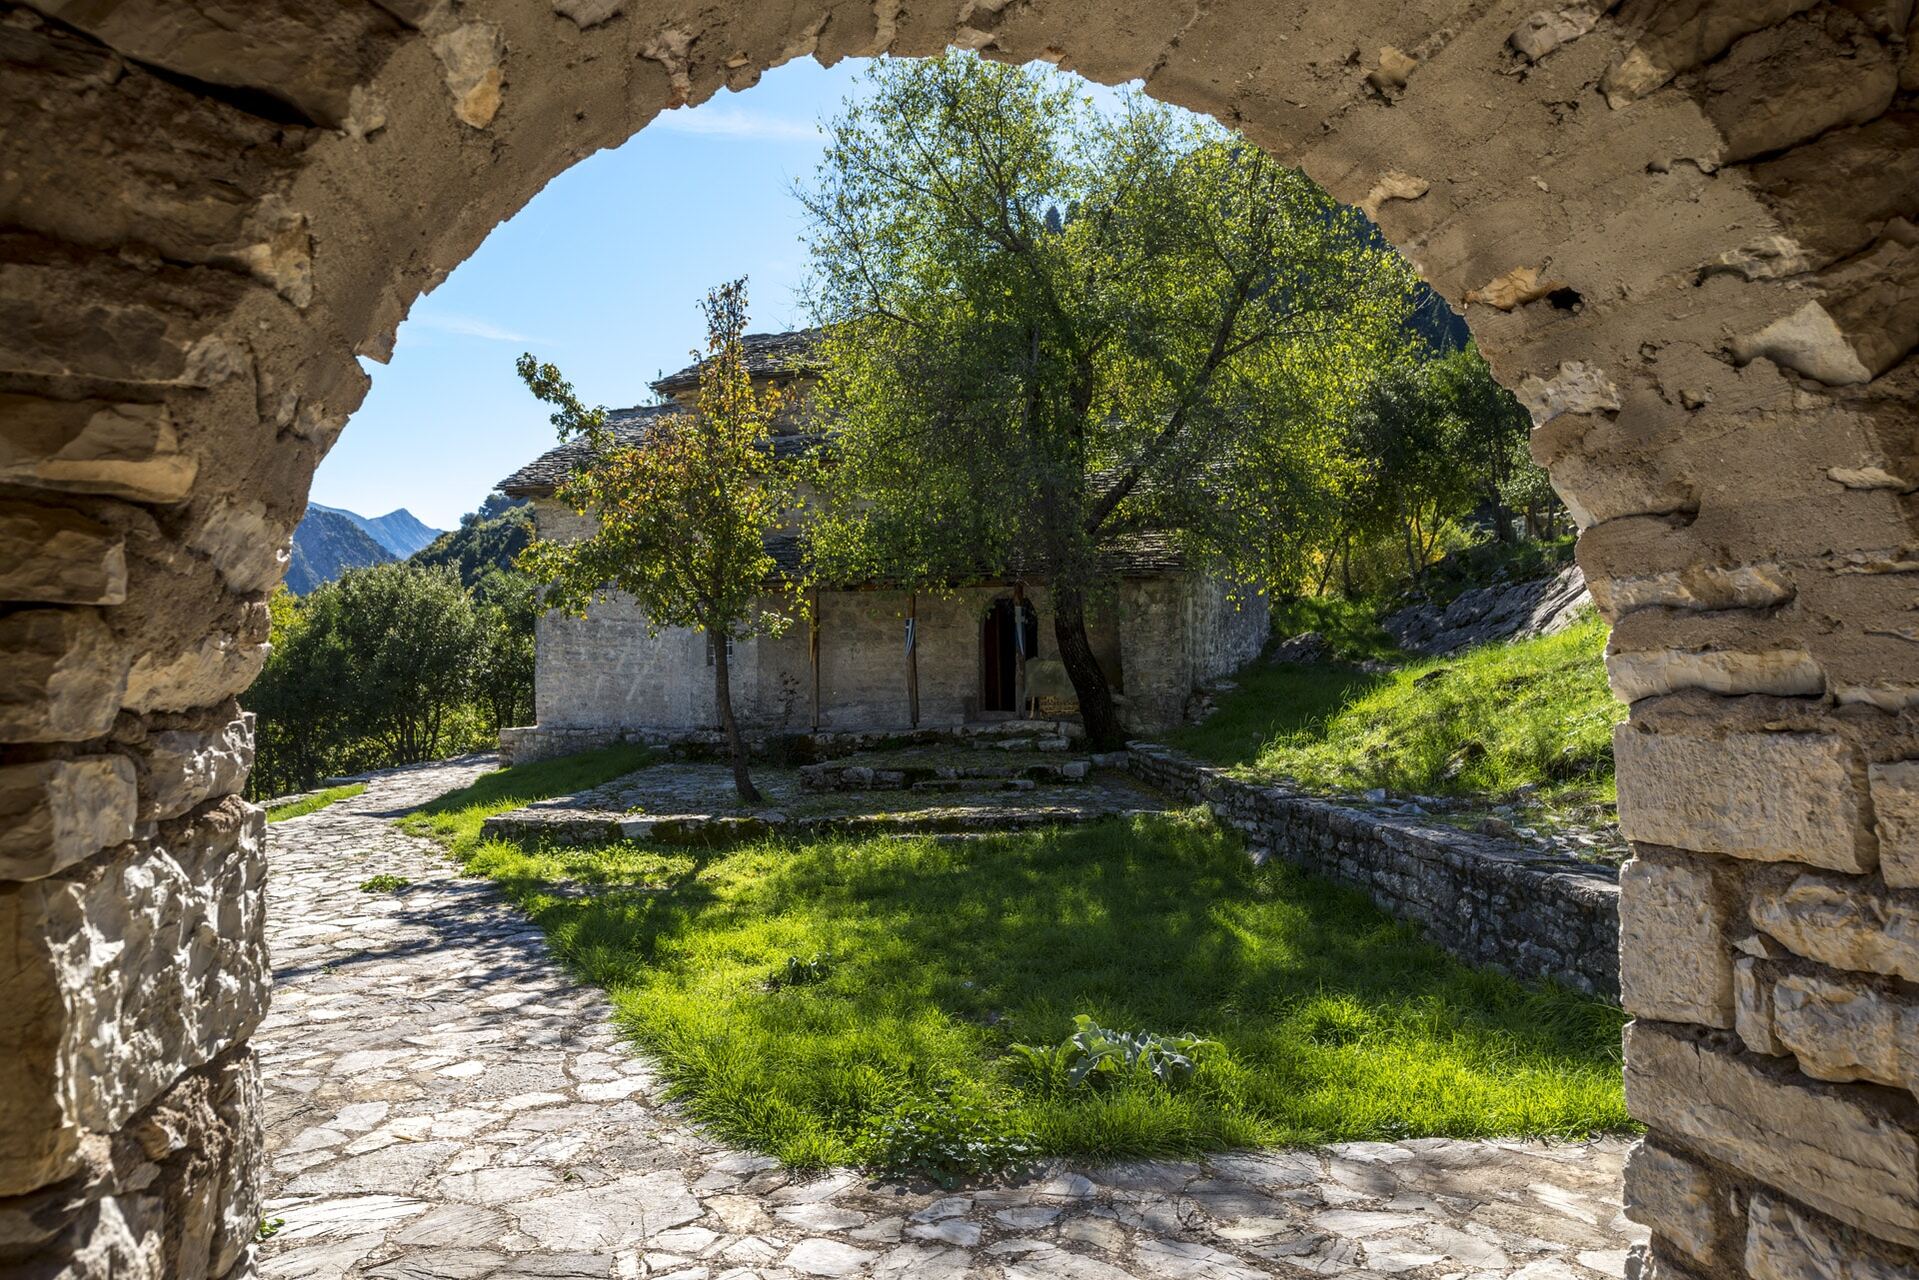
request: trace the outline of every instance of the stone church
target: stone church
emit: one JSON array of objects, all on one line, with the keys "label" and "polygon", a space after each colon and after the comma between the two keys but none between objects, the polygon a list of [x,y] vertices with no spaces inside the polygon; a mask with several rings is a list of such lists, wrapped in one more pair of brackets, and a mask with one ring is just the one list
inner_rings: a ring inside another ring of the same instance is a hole
[{"label": "stone church", "polygon": [[[939,595],[864,588],[818,591],[811,619],[780,636],[733,641],[730,670],[736,714],[748,732],[890,731],[1072,712],[1072,692],[1058,661],[1045,581],[1009,578],[978,581]],[[536,726],[505,731],[505,745],[516,760],[532,759],[633,735],[675,736],[717,726],[710,637],[678,627],[651,634],[638,604],[618,595],[578,618],[550,612],[539,620],[536,644]],[[1259,652],[1269,629],[1264,595],[1187,566],[1166,539],[1143,535],[1119,550],[1108,563],[1112,585],[1088,616],[1090,639],[1120,698],[1121,715],[1132,731],[1151,734],[1178,724],[1193,689],[1236,668]],[[551,450],[500,483],[504,493],[531,500],[539,537],[563,539],[583,532],[588,521],[554,498],[555,488],[582,458],[587,445],[576,441]],[[818,330],[746,336],[749,370],[756,383],[780,385],[802,400],[817,376]],[[697,364],[652,383],[664,403],[614,411],[609,417],[617,439],[636,440],[656,417],[688,407],[698,387]],[[819,442],[815,429],[798,417],[776,428],[775,452],[800,454]],[[785,572],[799,569],[799,539],[789,531],[769,538],[768,548]]]}]

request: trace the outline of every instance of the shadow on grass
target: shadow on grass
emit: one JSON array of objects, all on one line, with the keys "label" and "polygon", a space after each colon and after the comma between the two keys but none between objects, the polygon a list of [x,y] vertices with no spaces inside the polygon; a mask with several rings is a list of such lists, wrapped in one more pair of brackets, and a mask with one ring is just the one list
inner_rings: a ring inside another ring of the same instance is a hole
[{"label": "shadow on grass", "polygon": [[[578,975],[607,988],[632,1034],[656,1053],[693,1114],[729,1139],[756,1145],[797,1166],[857,1160],[900,1102],[946,1090],[986,1100],[1008,1129],[1030,1135],[1043,1153],[1087,1157],[1169,1156],[1235,1146],[1435,1135],[1578,1134],[1625,1125],[1618,1064],[1619,1011],[1562,990],[1533,988],[1459,964],[1353,893],[1281,866],[1253,868],[1236,839],[1195,814],[958,842],[882,839],[773,843],[705,853],[624,844],[560,850],[486,841],[467,860],[523,903]],[[1221,1042],[1181,1088],[1139,1077],[1099,1090],[1031,1076],[1008,1051],[1012,1043],[1057,1044],[1082,1012],[1115,1029],[1194,1033]],[[827,957],[823,980],[803,987],[771,988],[767,980],[789,957]]]}]

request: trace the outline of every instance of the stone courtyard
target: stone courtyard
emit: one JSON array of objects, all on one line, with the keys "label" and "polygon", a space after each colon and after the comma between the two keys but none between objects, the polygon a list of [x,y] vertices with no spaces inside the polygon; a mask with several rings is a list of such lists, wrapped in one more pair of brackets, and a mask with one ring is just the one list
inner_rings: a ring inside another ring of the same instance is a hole
[{"label": "stone courtyard", "polygon": [[[270,928],[276,983],[272,1011],[256,1037],[265,1083],[269,1173],[260,1272],[277,1280],[556,1277],[795,1280],[805,1277],[926,1277],[930,1280],[1225,1280],[1353,1273],[1453,1280],[1574,1280],[1623,1274],[1628,1246],[1646,1238],[1619,1210],[1622,1138],[1575,1144],[1434,1139],[1220,1155],[1194,1162],[1039,1168],[1027,1182],[956,1190],[875,1184],[855,1171],[798,1174],[705,1137],[676,1111],[648,1064],[625,1044],[601,993],[572,983],[535,929],[486,882],[461,876],[433,844],[397,832],[390,819],[491,769],[490,757],[471,758],[378,776],[362,795],[268,829]],[[361,890],[378,875],[405,879],[398,893]]]}]

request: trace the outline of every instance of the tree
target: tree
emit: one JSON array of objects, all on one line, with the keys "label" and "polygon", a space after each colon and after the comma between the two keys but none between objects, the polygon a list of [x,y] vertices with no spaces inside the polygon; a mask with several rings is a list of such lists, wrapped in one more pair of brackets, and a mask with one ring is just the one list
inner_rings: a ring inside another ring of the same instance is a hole
[{"label": "tree", "polygon": [[1447,445],[1463,457],[1474,473],[1478,495],[1493,511],[1496,538],[1502,542],[1511,540],[1510,494],[1530,494],[1524,472],[1538,470],[1524,450],[1532,425],[1530,415],[1509,391],[1498,383],[1476,346],[1470,345],[1433,360],[1424,371],[1428,388],[1454,419],[1447,433]]},{"label": "tree", "polygon": [[340,706],[350,733],[379,741],[387,763],[413,763],[438,757],[450,718],[466,706],[471,696],[482,641],[473,605],[451,568],[422,569],[399,561],[349,573],[308,596],[304,604],[309,636],[317,643],[301,657],[320,678],[341,681]]},{"label": "tree", "polygon": [[527,574],[509,569],[489,568],[473,588],[482,645],[475,676],[475,696],[485,706],[495,729],[531,722],[534,709],[535,625],[539,610],[538,584]]},{"label": "tree", "polygon": [[583,616],[590,605],[619,590],[637,600],[653,633],[665,627],[690,627],[711,637],[716,708],[730,749],[737,792],[743,800],[758,801],[731,698],[729,641],[783,631],[792,618],[767,604],[767,586],[777,568],[764,539],[793,506],[791,477],[771,450],[771,423],[783,404],[779,392],[753,387],[742,346],[747,311],[743,278],[710,291],[703,305],[709,336],[692,411],[656,417],[643,441],[621,444],[606,428],[604,407],[586,408],[556,367],[522,354],[516,368],[535,397],[557,408],[551,419],[564,440],[583,438],[590,442],[589,459],[557,487],[556,496],[580,514],[595,517],[594,532],[574,542],[536,540],[521,559],[522,567],[548,586],[540,605]]},{"label": "tree", "polygon": [[1103,745],[1121,737],[1110,686],[1087,637],[1087,599],[1109,585],[1110,555],[1149,530],[1173,537],[1191,562],[1257,581],[1274,566],[1274,522],[1301,507],[1296,449],[1326,438],[1312,425],[1337,418],[1368,371],[1411,340],[1401,328],[1414,281],[1409,269],[1318,187],[1231,136],[1130,95],[1117,115],[1100,115],[1055,77],[952,53],[940,59],[878,63],[868,74],[874,91],[840,116],[814,186],[800,195],[809,216],[814,310],[829,330],[820,405],[834,423],[827,502],[809,532],[818,574],[831,578],[880,576],[904,586],[933,588],[1033,565],[1050,589],[1055,637],[1091,737]]}]

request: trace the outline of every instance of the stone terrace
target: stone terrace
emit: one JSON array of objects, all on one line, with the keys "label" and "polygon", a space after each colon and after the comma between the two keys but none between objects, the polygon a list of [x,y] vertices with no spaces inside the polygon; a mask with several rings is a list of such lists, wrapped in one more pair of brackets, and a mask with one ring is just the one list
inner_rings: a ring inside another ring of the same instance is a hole
[{"label": "stone terrace", "polygon": [[[767,1159],[713,1142],[678,1115],[646,1061],[624,1047],[602,994],[573,984],[547,950],[542,936],[485,882],[460,877],[431,844],[399,834],[387,819],[483,772],[488,761],[468,760],[377,778],[364,795],[269,829],[272,941],[277,967],[274,1009],[258,1036],[267,1094],[271,1238],[259,1247],[262,1274],[275,1280],[339,1277],[671,1277],[675,1280],[788,1280],[834,1276],[944,1280],[1230,1280],[1352,1273],[1501,1280],[1576,1280],[1621,1274],[1628,1246],[1645,1235],[1622,1218],[1618,1200],[1623,1140],[1570,1144],[1428,1140],[1214,1156],[1204,1161],[1045,1169],[1029,1183],[949,1193],[872,1184],[852,1171],[792,1176]],[[410,881],[399,894],[363,893],[358,886],[381,872]]]},{"label": "stone terrace", "polygon": [[[577,793],[554,797],[487,819],[488,833],[578,841],[626,837],[681,843],[773,832],[807,834],[831,830],[900,834],[922,832],[962,834],[1094,821],[1110,816],[1169,808],[1177,802],[1117,770],[1091,770],[1087,761],[1046,753],[918,747],[904,750],[862,754],[802,769],[755,768],[753,776],[764,802],[748,806],[737,799],[729,766],[708,763],[670,762],[657,764]],[[937,779],[933,787],[892,790],[824,790],[806,784],[822,770],[866,770],[876,774],[993,770],[1010,776]],[[1049,776],[1037,784],[1027,773],[1053,774],[1075,766],[1088,766],[1071,781]]]}]

